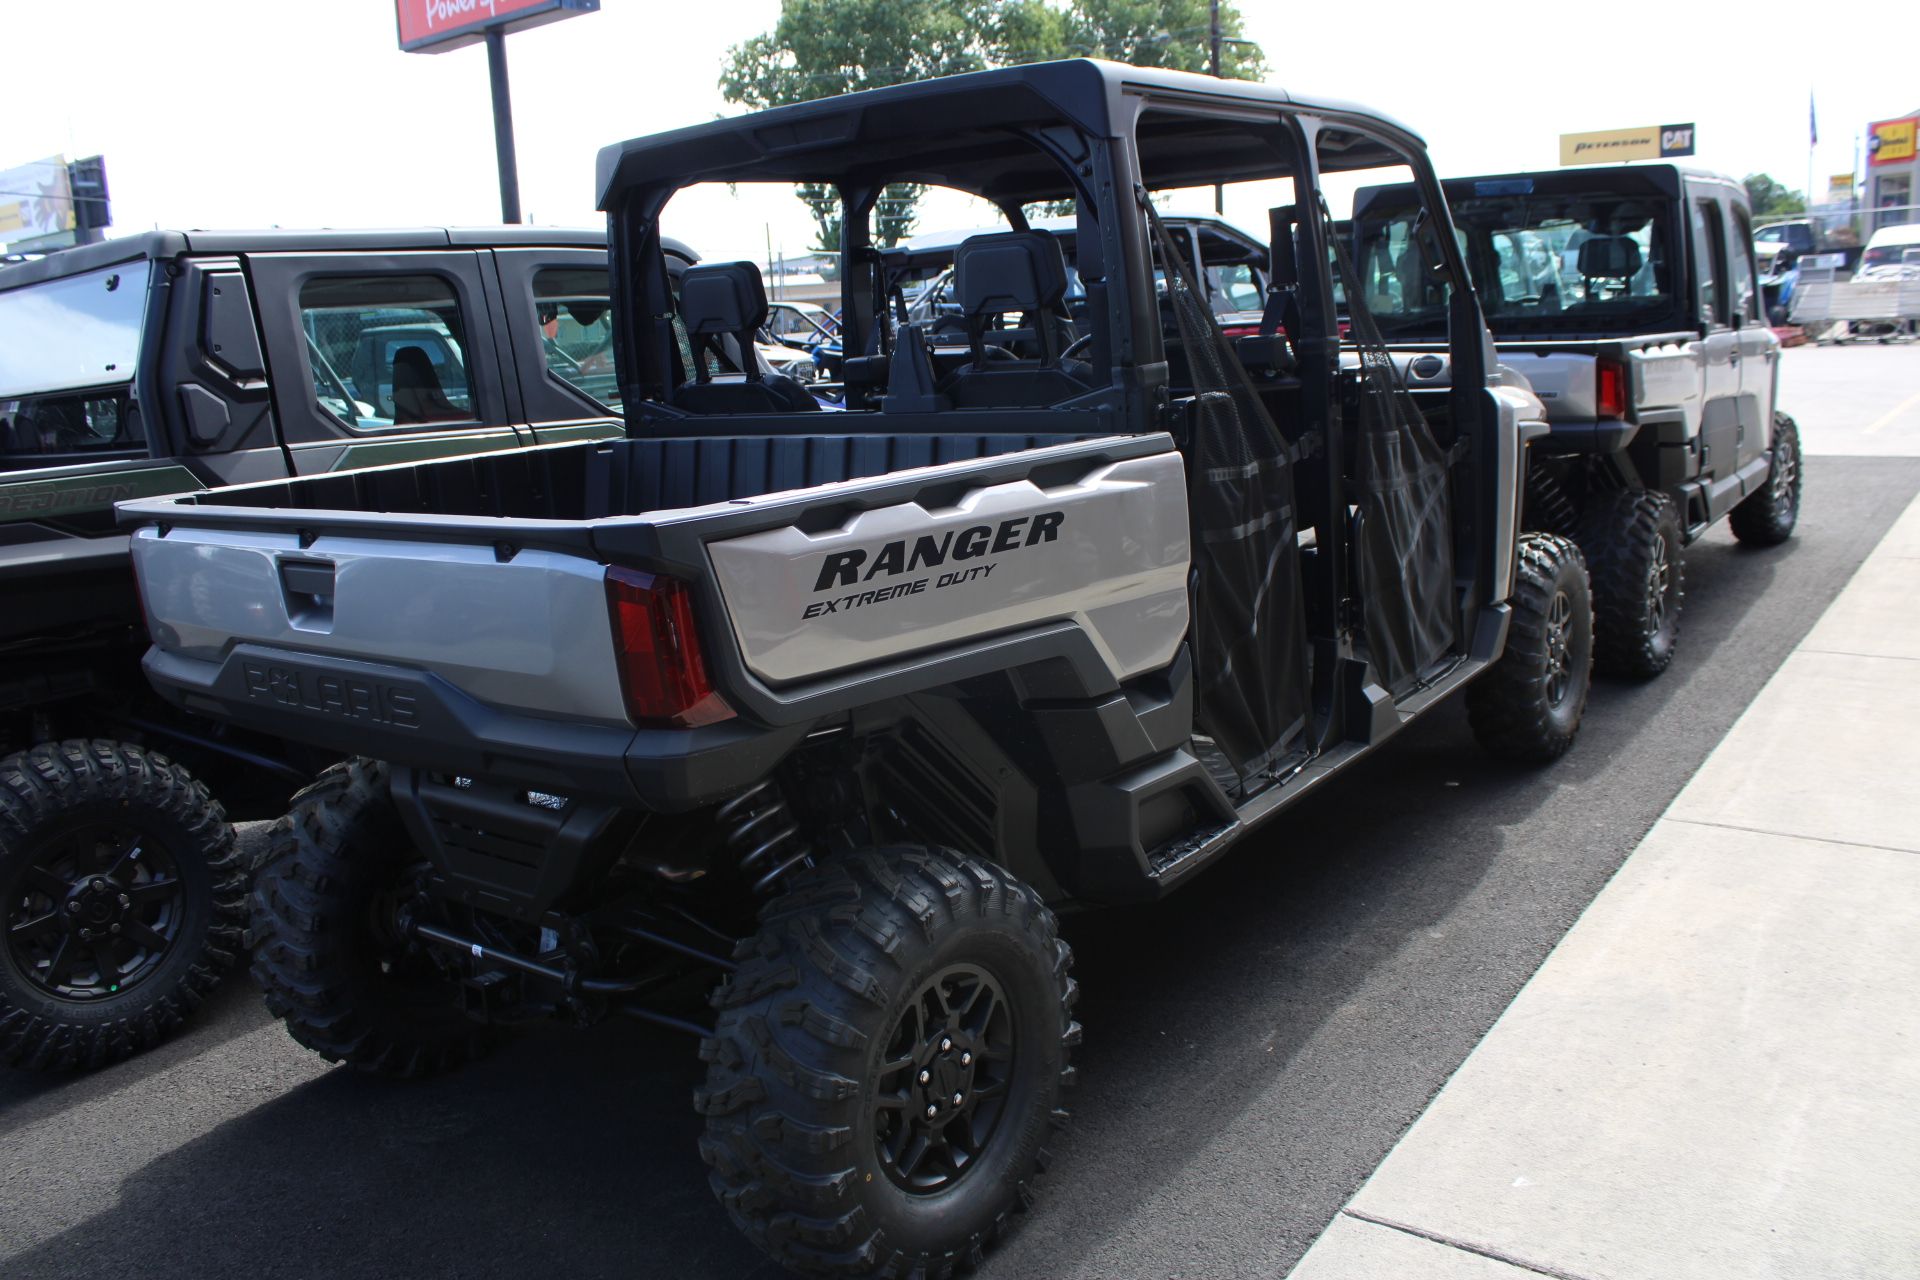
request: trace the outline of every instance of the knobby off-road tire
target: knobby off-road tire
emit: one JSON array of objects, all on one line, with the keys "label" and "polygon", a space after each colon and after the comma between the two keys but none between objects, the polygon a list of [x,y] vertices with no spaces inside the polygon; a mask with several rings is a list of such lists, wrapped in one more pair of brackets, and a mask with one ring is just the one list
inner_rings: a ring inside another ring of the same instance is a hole
[{"label": "knobby off-road tire", "polygon": [[1484,747],[1497,756],[1528,764],[1545,764],[1564,754],[1576,736],[1590,689],[1593,636],[1593,617],[1589,579],[1580,550],[1573,542],[1553,534],[1524,534],[1519,542],[1512,618],[1505,649],[1500,659],[1469,686],[1467,705],[1473,732]]},{"label": "knobby off-road tire", "polygon": [[1789,539],[1797,522],[1803,487],[1802,458],[1797,426],[1790,416],[1775,412],[1773,441],[1769,451],[1771,465],[1767,485],[1735,506],[1729,516],[1729,525],[1734,535],[1742,544],[1752,547],[1768,547],[1780,545]]},{"label": "knobby off-road tire", "polygon": [[72,740],[40,745],[0,760],[0,1028],[0,1063],[53,1071],[98,1067],[151,1047],[175,1032],[233,965],[241,947],[247,881],[223,812],[204,786],[162,755],[112,740]]},{"label": "knobby off-road tire", "polygon": [[396,936],[395,908],[409,891],[418,857],[390,798],[386,765],[359,758],[331,766],[295,797],[292,808],[270,831],[269,863],[258,877],[251,899],[252,972],[270,1008],[297,1042],[330,1060],[367,1073],[400,1078],[421,1077],[450,1070],[485,1052],[491,1039],[485,1027],[467,1018],[457,1005],[455,984],[420,947]]},{"label": "knobby off-road tire", "polygon": [[701,1047],[709,1077],[694,1101],[708,1122],[700,1147],[715,1191],[734,1222],[776,1262],[812,1275],[944,1278],[973,1269],[1033,1198],[1033,1179],[1046,1165],[1048,1135],[1066,1122],[1058,1094],[1071,1081],[1070,1050],[1079,1040],[1070,952],[1038,895],[997,867],[954,852],[898,848],[860,853],[811,871],[762,911],[760,929],[735,951],[739,969],[715,992],[716,1031]]},{"label": "knobby off-road tire", "polygon": [[1677,507],[1664,493],[1624,490],[1602,496],[1582,519],[1577,540],[1589,569],[1595,619],[1594,668],[1604,674],[1645,679],[1662,673],[1671,663],[1678,638],[1684,591],[1683,531]]}]

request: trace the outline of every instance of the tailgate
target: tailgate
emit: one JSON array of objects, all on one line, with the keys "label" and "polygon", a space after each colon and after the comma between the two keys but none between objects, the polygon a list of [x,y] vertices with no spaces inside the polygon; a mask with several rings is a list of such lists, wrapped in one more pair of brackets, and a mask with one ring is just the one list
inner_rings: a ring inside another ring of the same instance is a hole
[{"label": "tailgate", "polygon": [[[322,534],[307,541],[294,533],[173,526],[164,536],[151,526],[136,531],[131,544],[156,646],[168,656],[219,665],[240,645],[428,671],[470,698],[496,708],[595,724],[625,725],[601,565],[580,557],[530,548],[502,560],[492,546]],[[379,719],[378,698],[340,686],[302,690],[261,666],[245,678],[247,696],[265,702],[308,701],[310,711],[353,719]]]},{"label": "tailgate", "polygon": [[1549,422],[1556,426],[1565,423],[1591,424],[1595,421],[1597,405],[1595,354],[1593,348],[1558,350],[1535,348],[1512,349],[1502,344],[1499,348],[1500,361],[1522,375],[1545,406]]}]

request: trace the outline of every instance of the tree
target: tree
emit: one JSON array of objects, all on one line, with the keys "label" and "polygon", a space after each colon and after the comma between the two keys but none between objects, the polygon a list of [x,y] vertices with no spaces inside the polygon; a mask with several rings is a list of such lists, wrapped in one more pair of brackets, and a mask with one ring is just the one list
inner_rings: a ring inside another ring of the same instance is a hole
[{"label": "tree", "polygon": [[[993,24],[995,6],[985,0],[785,0],[774,29],[731,48],[719,85],[726,100],[757,109],[785,105],[904,82],[983,69],[991,64],[982,36]],[[877,204],[874,233],[880,245],[894,245],[912,232],[915,205],[923,189],[911,184],[892,184],[882,194]],[[812,211],[820,236],[818,251],[837,252],[840,235],[840,206],[837,191],[822,184],[802,184],[796,192]]]},{"label": "tree", "polygon": [[[1138,65],[1197,72],[1211,71],[1210,0],[1071,0],[1067,26],[1072,51],[1050,56],[1094,56]],[[1266,73],[1264,57],[1259,45],[1243,39],[1243,20],[1236,4],[1220,4],[1221,36],[1220,71],[1224,78],[1258,80]]]},{"label": "tree", "polygon": [[[785,0],[774,29],[731,48],[719,84],[727,101],[759,109],[939,76],[1064,57],[1089,56],[1201,72],[1210,67],[1210,0]],[[873,236],[883,246],[895,245],[912,233],[922,186],[890,184],[878,199]],[[1259,46],[1241,39],[1242,19],[1235,3],[1221,3],[1221,73],[1233,78],[1258,78],[1265,70]],[[823,184],[802,184],[797,193],[813,213],[823,252],[837,252],[840,236],[839,194]]]},{"label": "tree", "polygon": [[1747,175],[1743,181],[1748,194],[1752,213],[1755,218],[1805,212],[1807,206],[1803,194],[1790,189],[1763,173]]}]

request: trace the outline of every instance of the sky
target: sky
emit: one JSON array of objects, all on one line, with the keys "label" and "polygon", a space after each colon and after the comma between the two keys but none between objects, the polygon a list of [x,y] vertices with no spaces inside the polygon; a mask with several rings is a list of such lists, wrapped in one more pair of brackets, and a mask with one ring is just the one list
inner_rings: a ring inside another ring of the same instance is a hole
[{"label": "sky", "polygon": [[[163,227],[476,225],[500,217],[485,52],[478,45],[435,55],[398,52],[393,0],[0,0],[0,57],[11,105],[0,113],[0,169],[58,154],[105,155],[117,235]],[[1876,42],[1913,29],[1911,1],[1850,3],[1812,29],[1782,10],[1680,0],[1608,11],[1581,6],[1374,1],[1362,6],[1243,1],[1247,35],[1264,45],[1272,80],[1301,95],[1357,100],[1420,131],[1442,176],[1555,166],[1559,133],[1694,122],[1698,164],[1739,175],[1761,170],[1798,189],[1808,178],[1808,93],[1818,105],[1815,187],[1853,166],[1855,141],[1867,123],[1920,109],[1920,75],[1910,54],[1876,55]],[[602,0],[602,10],[513,35],[508,42],[523,207],[530,222],[598,226],[593,179],[596,150],[613,141],[735,113],[716,88],[727,48],[772,26],[779,0]],[[804,206],[785,192],[716,188],[682,194],[669,209],[667,228],[713,259],[802,252],[813,234]],[[956,199],[923,210],[924,229],[986,221]],[[1258,229],[1265,202],[1247,196],[1229,205],[1228,215]]]}]

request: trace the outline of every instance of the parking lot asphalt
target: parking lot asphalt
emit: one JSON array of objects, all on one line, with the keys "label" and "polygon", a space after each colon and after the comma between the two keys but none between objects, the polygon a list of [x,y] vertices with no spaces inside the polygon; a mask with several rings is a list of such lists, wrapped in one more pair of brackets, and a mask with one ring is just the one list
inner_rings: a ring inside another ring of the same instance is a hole
[{"label": "parking lot asphalt", "polygon": [[[1920,458],[1812,457],[1799,536],[1777,551],[1746,552],[1719,528],[1689,552],[1685,632],[1674,669],[1649,685],[1601,684],[1574,752],[1551,770],[1529,773],[1491,762],[1475,748],[1458,703],[1440,709],[1167,903],[1070,919],[1086,1029],[1075,1115],[1035,1209],[983,1276],[1278,1276],[1300,1256],[1464,1058],[1920,488]],[[397,1086],[332,1071],[288,1040],[243,980],[227,986],[187,1034],[145,1057],[76,1081],[0,1076],[0,1273],[9,1277],[570,1276],[774,1277],[707,1192],[688,1098],[700,1072],[689,1041],[629,1025],[529,1034],[481,1065],[443,1081]]]}]

